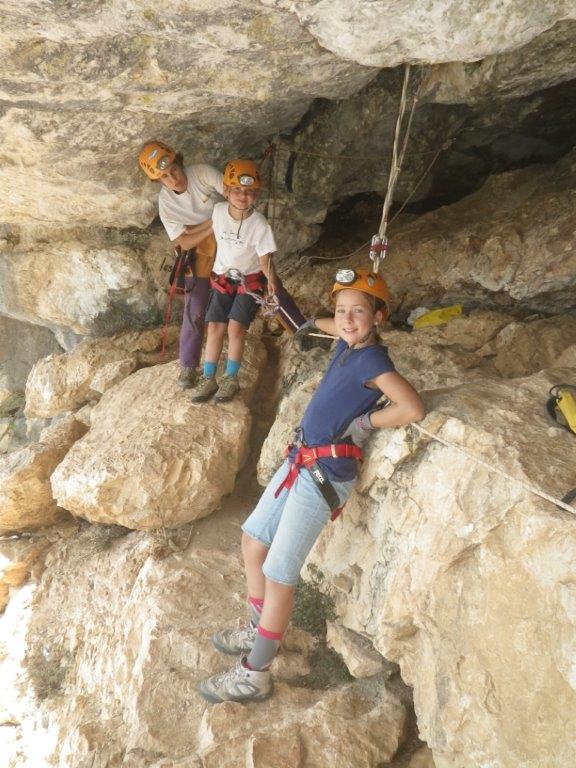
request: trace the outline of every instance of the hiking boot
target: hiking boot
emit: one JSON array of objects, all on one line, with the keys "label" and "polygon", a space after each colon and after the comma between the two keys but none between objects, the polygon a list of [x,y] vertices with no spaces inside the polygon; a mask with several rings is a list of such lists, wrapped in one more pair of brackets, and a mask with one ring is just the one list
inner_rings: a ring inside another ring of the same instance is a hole
[{"label": "hiking boot", "polygon": [[222,378],[214,399],[217,402],[226,402],[232,399],[240,389],[237,376],[233,375],[224,375]]},{"label": "hiking boot", "polygon": [[253,701],[260,702],[269,698],[273,691],[273,683],[271,674],[269,670],[261,671],[255,671],[248,669],[245,665],[246,657],[242,657],[233,668],[225,672],[214,675],[198,683],[197,690],[201,697],[212,703],[218,703],[226,701],[245,702]]},{"label": "hiking boot", "polygon": [[198,380],[199,376],[198,372],[195,367],[191,367],[181,366],[179,375],[178,380],[178,384],[181,389],[189,389],[193,387]]},{"label": "hiking boot", "polygon": [[235,655],[247,653],[251,650],[256,638],[257,628],[249,624],[239,628],[224,630],[213,635],[212,642],[215,648],[223,653],[230,655]]},{"label": "hiking boot", "polygon": [[192,392],[192,402],[197,403],[205,402],[211,398],[218,389],[218,385],[215,378],[202,375],[199,378],[197,383]]}]

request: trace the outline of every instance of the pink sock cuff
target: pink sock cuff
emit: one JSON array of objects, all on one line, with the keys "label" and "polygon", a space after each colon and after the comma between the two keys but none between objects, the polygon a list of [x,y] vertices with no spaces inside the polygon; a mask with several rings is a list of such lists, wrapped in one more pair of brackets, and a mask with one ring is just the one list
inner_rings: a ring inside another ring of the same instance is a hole
[{"label": "pink sock cuff", "polygon": [[257,629],[257,633],[270,640],[274,640],[280,642],[282,639],[283,633],[269,631],[262,627],[261,623]]},{"label": "pink sock cuff", "polygon": [[252,597],[248,597],[248,603],[253,607],[260,613],[262,612],[263,607],[264,603],[264,599],[256,598]]}]

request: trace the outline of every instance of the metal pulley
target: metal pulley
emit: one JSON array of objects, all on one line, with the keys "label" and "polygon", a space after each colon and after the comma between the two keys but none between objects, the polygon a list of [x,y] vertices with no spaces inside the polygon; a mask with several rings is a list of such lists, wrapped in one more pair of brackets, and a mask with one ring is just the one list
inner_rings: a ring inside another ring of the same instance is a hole
[{"label": "metal pulley", "polygon": [[378,234],[372,236],[369,253],[369,257],[373,264],[373,271],[376,275],[379,270],[380,262],[384,260],[388,249],[388,240],[386,236],[382,237]]}]

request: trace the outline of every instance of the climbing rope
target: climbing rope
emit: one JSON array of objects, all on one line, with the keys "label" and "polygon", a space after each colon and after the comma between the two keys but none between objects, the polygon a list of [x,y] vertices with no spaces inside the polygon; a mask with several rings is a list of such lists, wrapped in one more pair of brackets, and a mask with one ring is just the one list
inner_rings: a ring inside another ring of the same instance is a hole
[{"label": "climbing rope", "polygon": [[401,140],[401,134],[406,108],[408,87],[410,76],[410,64],[405,64],[404,76],[392,150],[392,155],[386,193],[378,233],[373,236],[370,244],[369,257],[373,264],[373,271],[377,274],[379,270],[380,262],[385,258],[388,247],[387,232],[389,211],[392,203],[395,189],[402,167],[406,151],[413,118],[420,91],[420,86],[414,96],[403,138]]},{"label": "climbing rope", "polygon": [[[415,193],[434,165],[441,153],[450,147],[456,141],[456,134],[451,139],[447,141],[436,151],[435,155],[411,190],[409,194],[402,205],[388,221],[388,226],[390,226],[402,212],[410,201]],[[371,243],[371,240],[367,240],[351,252],[342,255],[334,256],[314,256],[313,261],[326,261],[328,262],[348,259],[356,255],[362,251]]]},{"label": "climbing rope", "polygon": [[514,477],[503,470],[485,461],[461,446],[450,442],[434,432],[432,432],[417,423],[414,423],[409,426],[430,438],[440,443],[446,447],[454,449],[466,456],[469,459],[490,471],[506,479],[511,482],[520,486],[531,493],[573,514],[576,514],[576,507],[570,505],[562,500],[555,497],[543,491],[539,488],[532,484]]}]

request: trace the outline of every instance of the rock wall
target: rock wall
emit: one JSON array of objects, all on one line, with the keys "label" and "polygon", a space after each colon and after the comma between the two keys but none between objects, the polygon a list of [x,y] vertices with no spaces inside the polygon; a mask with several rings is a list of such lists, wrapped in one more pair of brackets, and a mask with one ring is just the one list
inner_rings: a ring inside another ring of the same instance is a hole
[{"label": "rock wall", "polygon": [[[525,0],[507,0],[503,3],[498,0],[468,0],[464,6],[455,0],[434,0],[424,7],[415,0],[400,5],[386,0],[361,0],[351,9],[348,3],[323,0],[313,3],[298,0],[290,5],[302,22],[326,48],[345,58],[368,65],[390,67],[407,60],[415,62],[448,62],[457,61],[472,62],[492,54],[506,52],[522,46],[560,21],[575,18],[576,12],[572,3],[560,0],[539,7]],[[286,6],[285,0],[272,0],[271,4]]]},{"label": "rock wall", "polygon": [[[281,251],[292,255],[318,239],[322,222],[333,205],[357,193],[382,192],[386,185],[401,71],[390,69],[408,61],[419,64],[414,79],[423,83],[410,146],[396,200],[435,204],[470,193],[493,171],[557,158],[574,145],[573,48],[576,27],[572,3],[558,1],[541,8],[521,0],[488,4],[468,3],[464,27],[460,7],[449,0],[436,0],[423,9],[414,3],[358,3],[351,12],[345,3],[288,3],[282,0],[171,3],[158,10],[141,1],[128,7],[114,0],[94,4],[78,3],[55,8],[8,5],[4,40],[6,77],[0,89],[4,105],[0,119],[3,159],[0,176],[4,193],[0,206],[0,314],[51,328],[67,349],[82,336],[107,335],[135,325],[154,325],[159,319],[154,280],[144,256],[151,238],[147,229],[156,214],[156,186],[145,181],[135,162],[141,143],[156,136],[182,149],[188,161],[204,160],[221,166],[230,156],[245,152],[260,158],[270,139],[282,137],[275,182],[265,165]],[[445,142],[447,146],[428,173],[429,160]],[[287,150],[311,153],[297,158]]]},{"label": "rock wall", "polygon": [[61,350],[54,336],[48,329],[33,325],[20,323],[5,317],[0,317],[0,404],[14,393],[24,391],[27,378],[33,365],[40,359]]},{"label": "rock wall", "polygon": [[[0,316],[10,336],[3,341],[1,387],[20,390],[27,371],[28,438],[19,419],[19,442],[1,439],[0,590],[0,733],[7,768],[237,768],[319,768],[381,768],[572,768],[576,737],[574,516],[413,429],[387,430],[374,437],[358,485],[341,519],[325,531],[308,564],[336,605],[327,636],[352,675],[324,690],[301,687],[317,662],[317,639],[291,630],[275,667],[278,694],[264,708],[227,705],[207,709],[193,692],[196,679],[226,664],[209,645],[211,632],[246,616],[237,544],[239,525],[257,496],[245,471],[228,501],[248,454],[253,419],[261,430],[271,402],[282,401],[259,461],[259,478],[267,480],[320,375],[328,354],[318,347],[303,355],[268,335],[269,367],[256,324],[242,371],[243,397],[223,407],[196,406],[175,386],[177,363],[161,364],[158,349],[167,239],[155,219],[157,186],[146,182],[134,162],[142,142],[156,136],[182,149],[188,161],[222,162],[241,152],[260,158],[271,139],[276,141],[276,164],[262,164],[268,190],[262,200],[279,236],[282,272],[307,313],[324,304],[335,264],[312,268],[292,255],[311,246],[353,197],[384,193],[403,63],[414,64],[411,96],[420,84],[412,137],[396,198],[410,213],[394,222],[384,272],[393,290],[396,321],[416,306],[463,301],[466,315],[443,327],[414,332],[389,328],[382,336],[399,368],[424,393],[429,413],[425,427],[524,481],[559,496],[575,486],[573,437],[548,421],[543,407],[550,384],[575,378],[574,119],[576,13],[573,2],[377,2],[202,0],[164,3],[5,3],[0,170]],[[346,221],[310,257],[344,255],[372,236],[377,222],[365,200],[359,230],[346,231]],[[429,747],[414,739],[410,697],[400,692],[398,670],[413,689],[418,731]],[[365,267],[365,248],[345,260]]]},{"label": "rock wall", "polygon": [[[519,324],[501,325],[503,317],[477,315],[438,329],[384,335],[398,368],[423,392],[429,414],[422,425],[455,447],[447,447],[420,434],[415,427],[382,431],[373,438],[356,488],[340,520],[326,528],[308,561],[313,579],[321,572],[325,590],[335,599],[339,624],[369,640],[384,657],[400,664],[403,679],[412,685],[420,735],[431,746],[437,768],[460,768],[484,765],[505,768],[569,765],[576,740],[576,689],[571,671],[576,629],[571,593],[575,570],[575,516],[534,495],[521,485],[490,471],[459,451],[457,446],[511,476],[558,498],[576,486],[573,435],[550,424],[544,406],[551,384],[574,379],[574,367],[541,370],[535,355],[544,346],[539,335],[508,346],[501,358],[495,353],[478,368],[471,362],[486,355],[487,340],[512,338]],[[277,420],[264,445],[259,466],[261,482],[266,482],[279,460],[278,447],[303,410],[318,377],[316,361],[300,384],[281,403]]]},{"label": "rock wall", "polygon": [[[402,320],[413,307],[463,302],[468,308],[479,307],[512,310],[524,315],[535,311],[549,314],[572,313],[576,310],[576,265],[573,247],[576,192],[574,181],[576,155],[571,153],[553,166],[537,166],[494,176],[477,192],[454,204],[406,221],[398,220],[390,231],[390,248],[381,269],[392,290],[392,308]],[[313,296],[320,297],[328,309],[327,290],[333,279],[335,267],[319,263],[309,280],[303,281],[297,273],[288,284],[303,302],[310,302]],[[366,266],[367,250],[365,246],[345,260],[348,265]],[[368,238],[370,230],[363,231]]]}]

